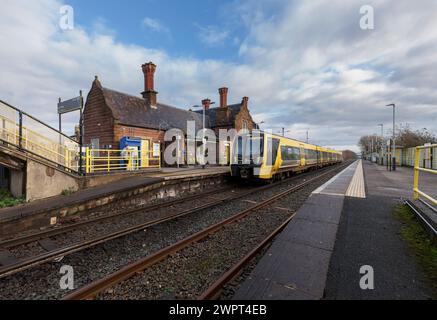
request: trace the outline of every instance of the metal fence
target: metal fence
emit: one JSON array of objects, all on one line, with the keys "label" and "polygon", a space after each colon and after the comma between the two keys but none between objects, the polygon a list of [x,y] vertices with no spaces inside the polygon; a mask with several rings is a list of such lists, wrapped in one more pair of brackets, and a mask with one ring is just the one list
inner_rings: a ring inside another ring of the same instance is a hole
[{"label": "metal fence", "polygon": [[46,160],[48,160],[69,171],[79,172],[79,143],[55,129],[42,122],[22,111],[0,100],[0,140],[8,144],[31,153]]},{"label": "metal fence", "polygon": [[[420,155],[419,162],[421,167],[428,169],[437,169],[437,148],[435,145],[430,147],[420,149]],[[407,148],[403,150],[402,164],[408,166],[414,167],[415,165],[416,148]]]},{"label": "metal fence", "polygon": [[101,149],[94,149],[86,148],[85,161],[85,173],[105,173],[124,171],[129,171],[142,170],[152,168],[161,168],[161,161],[160,154],[154,155],[152,151],[148,150],[123,150]]},{"label": "metal fence", "polygon": [[419,178],[420,172],[426,172],[430,173],[437,174],[437,170],[425,168],[421,166],[421,153],[422,154],[425,154],[425,158],[422,159],[422,161],[426,160],[426,153],[427,152],[423,153],[423,151],[431,150],[437,147],[437,143],[436,145],[432,145],[417,147],[415,148],[415,152],[414,175],[414,180],[413,193],[414,191],[413,199],[418,200],[421,196],[435,205],[437,205],[437,200],[432,197],[432,196],[427,194],[419,189]]}]

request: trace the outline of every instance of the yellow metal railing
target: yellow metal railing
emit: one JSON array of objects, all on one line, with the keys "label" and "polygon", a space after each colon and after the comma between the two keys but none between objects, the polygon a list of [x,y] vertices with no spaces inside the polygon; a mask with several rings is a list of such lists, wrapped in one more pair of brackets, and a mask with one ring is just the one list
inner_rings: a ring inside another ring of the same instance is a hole
[{"label": "yellow metal railing", "polygon": [[432,196],[427,194],[419,189],[419,178],[420,172],[426,172],[430,173],[437,174],[437,170],[429,169],[424,168],[420,167],[420,150],[425,149],[427,149],[437,147],[437,144],[433,145],[431,145],[416,147],[415,153],[414,174],[413,198],[414,200],[418,200],[421,196],[431,202],[435,205],[437,205],[437,200],[432,197]]},{"label": "yellow metal railing", "polygon": [[97,149],[96,149],[86,148],[85,157],[85,173],[98,173],[120,171],[129,171],[142,170],[152,168],[161,169],[161,161],[160,154],[154,156],[152,151],[128,150]]},{"label": "yellow metal railing", "polygon": [[0,138],[5,141],[13,145],[19,146],[21,142],[21,147],[26,150],[34,153],[46,159],[60,164],[66,168],[78,171],[78,148],[70,149],[66,145],[55,142],[32,130],[22,125],[22,129],[21,140],[20,135],[19,124],[7,118],[0,115]]}]

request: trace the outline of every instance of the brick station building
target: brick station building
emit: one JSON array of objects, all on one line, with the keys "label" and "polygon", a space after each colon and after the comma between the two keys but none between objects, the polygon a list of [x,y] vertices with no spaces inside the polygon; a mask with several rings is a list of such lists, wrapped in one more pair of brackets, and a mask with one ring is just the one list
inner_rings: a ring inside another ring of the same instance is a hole
[{"label": "brick station building", "polygon": [[[103,87],[96,75],[86,101],[83,115],[84,135],[84,145],[94,149],[111,149],[116,150],[120,149],[120,140],[124,137],[131,137],[149,141],[150,149],[153,143],[159,143],[161,152],[165,149],[164,135],[167,130],[176,128],[186,132],[187,121],[195,121],[196,132],[203,128],[202,111],[193,111],[175,107],[158,101],[154,85],[154,76],[157,66],[151,62],[141,65],[144,76],[144,90],[141,97],[134,96]],[[214,130],[218,133],[218,129],[229,129],[234,128],[238,130],[245,128],[251,130],[256,126],[251,117],[248,108],[248,98],[244,97],[240,104],[227,105],[228,88],[222,88],[218,91],[220,95],[220,106],[216,108],[210,108],[211,102],[208,98],[202,101],[206,113],[205,126]]]}]

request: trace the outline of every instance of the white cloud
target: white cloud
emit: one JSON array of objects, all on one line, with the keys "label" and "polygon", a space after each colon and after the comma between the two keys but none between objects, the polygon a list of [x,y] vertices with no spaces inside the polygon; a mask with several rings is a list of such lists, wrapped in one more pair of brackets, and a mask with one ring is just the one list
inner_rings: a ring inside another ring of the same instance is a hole
[{"label": "white cloud", "polygon": [[[199,28],[199,37],[201,41],[205,44],[209,46],[219,46],[224,44],[226,40],[228,40],[229,35],[229,31],[221,28],[217,26],[208,26],[204,27],[199,25],[195,25]],[[234,42],[235,44],[235,39]]]},{"label": "white cloud", "polygon": [[168,28],[167,28],[159,21],[155,19],[153,19],[149,17],[145,17],[142,22],[143,26],[152,30],[152,31],[159,32],[165,32],[165,33],[169,32]]},{"label": "white cloud", "polygon": [[[362,1],[318,0],[295,2],[274,0],[275,10],[269,10],[270,2],[250,1],[239,2],[230,10],[246,24],[248,35],[240,39],[240,63],[226,63],[222,61],[171,56],[165,51],[117,42],[111,33],[98,28],[88,33],[75,23],[76,30],[63,32],[58,28],[59,2],[55,0],[31,1],[4,0],[1,5],[8,10],[0,11],[0,42],[6,45],[0,51],[0,98],[18,106],[46,121],[56,125],[56,104],[58,97],[69,98],[82,89],[87,92],[96,73],[105,86],[137,95],[142,91],[142,76],[140,65],[146,61],[153,61],[158,65],[156,84],[160,100],[186,108],[199,103],[203,97],[217,98],[217,88],[224,85],[230,88],[230,102],[240,101],[242,96],[250,96],[250,108],[257,121],[266,121],[262,128],[285,128],[298,138],[304,137],[304,128],[310,128],[310,141],[339,148],[354,145],[362,134],[379,132],[377,124],[383,122],[389,129],[392,115],[385,105],[392,102],[398,103],[398,122],[408,122],[415,128],[426,127],[437,133],[437,18],[437,2],[430,0],[424,0],[421,6],[406,0],[366,1],[375,7],[375,30],[365,32],[359,28],[359,11]],[[203,41],[211,46],[230,40],[228,31],[212,27],[204,27]],[[156,31],[163,25],[149,23],[149,27]]]}]

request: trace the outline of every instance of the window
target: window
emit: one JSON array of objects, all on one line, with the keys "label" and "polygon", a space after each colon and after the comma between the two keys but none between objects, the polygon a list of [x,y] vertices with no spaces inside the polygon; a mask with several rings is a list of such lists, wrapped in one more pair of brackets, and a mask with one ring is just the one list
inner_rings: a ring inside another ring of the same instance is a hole
[{"label": "window", "polygon": [[308,160],[317,160],[317,152],[318,151],[314,150],[305,149],[305,158]]},{"label": "window", "polygon": [[296,160],[300,160],[300,150],[299,148],[284,146],[282,146],[281,149],[281,156],[283,161],[289,161]]},{"label": "window", "polygon": [[[100,138],[93,138],[95,139],[91,139],[91,150],[98,150],[100,148],[99,139]],[[98,155],[99,157],[99,152],[97,151],[93,151],[93,156],[97,157]]]},{"label": "window", "polygon": [[248,125],[247,127],[247,121],[246,120],[242,120],[242,128],[243,130],[247,130]]}]

